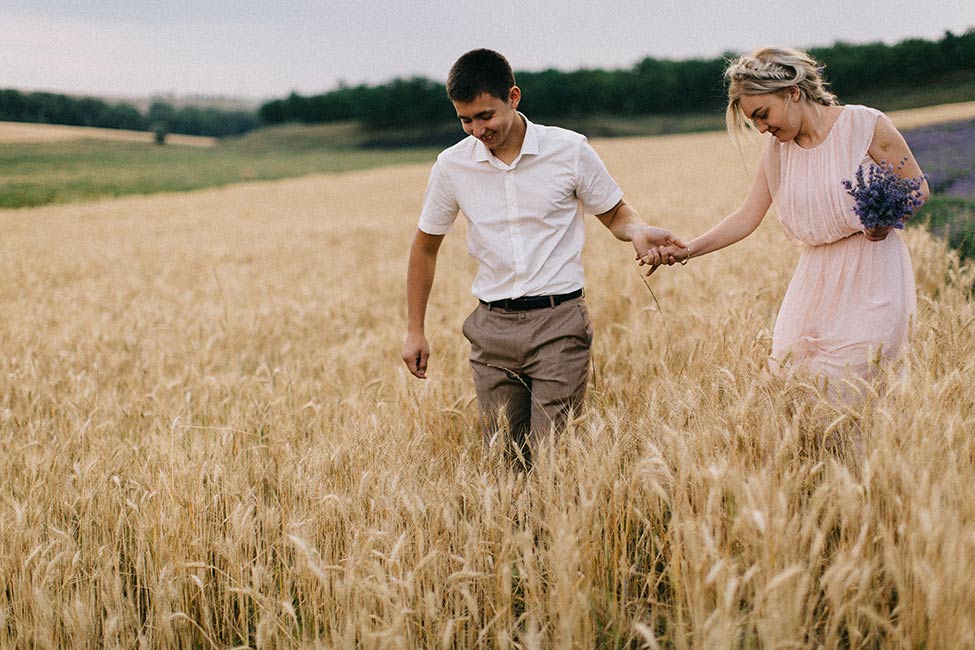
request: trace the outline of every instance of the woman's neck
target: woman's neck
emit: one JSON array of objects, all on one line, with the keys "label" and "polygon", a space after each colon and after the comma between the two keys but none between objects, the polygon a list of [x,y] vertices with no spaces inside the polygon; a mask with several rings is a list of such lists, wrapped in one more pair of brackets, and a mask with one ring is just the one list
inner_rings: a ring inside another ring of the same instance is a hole
[{"label": "woman's neck", "polygon": [[829,133],[838,116],[840,106],[826,106],[822,104],[807,101],[802,104],[802,111],[800,119],[800,125],[798,133],[794,140],[797,145],[803,148],[809,148],[814,147],[823,142]]}]

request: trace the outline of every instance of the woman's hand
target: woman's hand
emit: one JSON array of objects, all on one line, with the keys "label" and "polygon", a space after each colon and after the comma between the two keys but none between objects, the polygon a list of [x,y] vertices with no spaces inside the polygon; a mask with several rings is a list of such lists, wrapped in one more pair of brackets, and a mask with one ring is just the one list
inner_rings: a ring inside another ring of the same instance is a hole
[{"label": "woman's hand", "polygon": [[890,226],[878,227],[868,228],[864,230],[864,234],[869,241],[874,242],[878,242],[884,240],[890,232],[891,228]]},{"label": "woman's hand", "polygon": [[658,267],[665,264],[669,266],[678,263],[685,263],[690,256],[690,250],[685,246],[667,245],[650,249],[645,256],[638,258],[640,267],[646,265],[650,267],[646,274],[648,276],[652,274]]}]

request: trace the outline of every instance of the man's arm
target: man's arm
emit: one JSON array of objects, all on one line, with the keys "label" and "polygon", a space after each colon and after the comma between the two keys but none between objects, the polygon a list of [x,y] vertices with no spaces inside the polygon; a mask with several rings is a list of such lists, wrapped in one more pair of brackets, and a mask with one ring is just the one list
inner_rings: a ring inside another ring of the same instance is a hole
[{"label": "man's arm", "polygon": [[402,354],[403,361],[414,376],[425,380],[428,360],[430,353],[429,345],[425,335],[425,317],[427,305],[435,274],[437,257],[444,235],[430,235],[418,229],[412,242],[407,274],[408,331]]},{"label": "man's arm", "polygon": [[[657,247],[675,246],[682,249],[686,245],[668,230],[650,226],[643,221],[638,214],[626,201],[621,199],[611,210],[596,216],[612,233],[619,240],[632,242],[636,255],[636,259],[644,259],[653,260],[655,256],[660,257]],[[662,260],[658,259],[655,263],[659,264]]]}]

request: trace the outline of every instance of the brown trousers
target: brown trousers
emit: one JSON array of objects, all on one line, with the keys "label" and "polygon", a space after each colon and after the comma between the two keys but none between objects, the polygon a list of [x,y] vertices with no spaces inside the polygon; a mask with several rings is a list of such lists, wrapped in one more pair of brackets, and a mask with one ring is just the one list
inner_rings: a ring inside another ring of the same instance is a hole
[{"label": "brown trousers", "polygon": [[464,322],[463,333],[472,345],[470,358],[485,443],[489,445],[501,433],[510,432],[510,440],[502,440],[508,455],[517,459],[519,455],[530,464],[531,454],[553,433],[557,434],[563,430],[569,410],[578,411],[582,404],[588,381],[593,328],[584,298],[580,297],[552,307],[523,311],[511,311],[479,305]]}]

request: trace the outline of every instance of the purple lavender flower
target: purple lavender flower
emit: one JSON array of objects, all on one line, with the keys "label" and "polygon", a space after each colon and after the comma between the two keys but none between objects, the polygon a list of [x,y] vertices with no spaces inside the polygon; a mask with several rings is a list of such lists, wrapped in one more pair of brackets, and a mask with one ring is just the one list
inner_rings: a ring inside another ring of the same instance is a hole
[{"label": "purple lavender flower", "polygon": [[904,164],[906,157],[896,169],[893,164],[881,161],[879,165],[870,163],[865,175],[863,167],[858,168],[855,177],[856,184],[848,180],[841,181],[844,187],[854,200],[854,210],[865,229],[880,227],[890,227],[902,229],[904,220],[911,216],[922,203],[920,196],[920,189],[925,179],[923,175],[916,178],[903,178],[897,172]]}]

